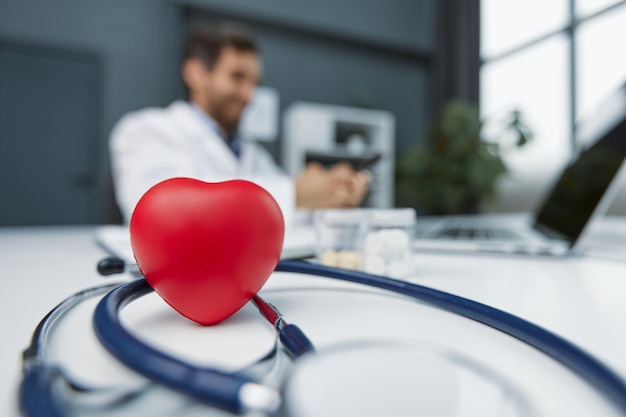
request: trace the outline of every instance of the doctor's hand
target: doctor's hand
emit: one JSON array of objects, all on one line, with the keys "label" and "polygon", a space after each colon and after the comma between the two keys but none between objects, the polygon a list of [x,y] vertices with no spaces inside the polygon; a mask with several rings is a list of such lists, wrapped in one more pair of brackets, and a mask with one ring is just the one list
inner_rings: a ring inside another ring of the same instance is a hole
[{"label": "doctor's hand", "polygon": [[338,163],[328,170],[318,163],[309,163],[296,179],[297,207],[310,209],[325,208],[347,208],[359,206],[367,194],[370,180],[369,172],[354,171],[349,163]]}]

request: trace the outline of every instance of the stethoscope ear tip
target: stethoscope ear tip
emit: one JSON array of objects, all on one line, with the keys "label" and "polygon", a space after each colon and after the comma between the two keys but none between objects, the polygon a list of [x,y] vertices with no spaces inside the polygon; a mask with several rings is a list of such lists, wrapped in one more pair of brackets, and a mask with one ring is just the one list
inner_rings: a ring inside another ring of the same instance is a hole
[{"label": "stethoscope ear tip", "polygon": [[125,261],[120,258],[116,257],[108,257],[98,262],[97,266],[97,270],[100,275],[106,276],[123,273],[125,270]]}]

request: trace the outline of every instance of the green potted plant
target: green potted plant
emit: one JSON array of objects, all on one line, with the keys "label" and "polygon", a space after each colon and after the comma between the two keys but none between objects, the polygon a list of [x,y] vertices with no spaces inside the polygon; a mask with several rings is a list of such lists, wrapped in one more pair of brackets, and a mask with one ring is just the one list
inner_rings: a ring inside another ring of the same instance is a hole
[{"label": "green potted plant", "polygon": [[[400,206],[413,206],[422,214],[457,214],[477,212],[483,203],[494,197],[496,189],[496,181],[508,170],[502,158],[503,145],[496,140],[485,140],[483,133],[483,123],[480,119],[477,106],[458,100],[453,100],[446,104],[441,114],[432,127],[427,141],[408,150],[398,162],[396,176],[396,203]],[[532,133],[522,121],[520,112],[516,110],[510,113],[505,128],[515,134],[514,147],[521,147],[531,139]]]}]

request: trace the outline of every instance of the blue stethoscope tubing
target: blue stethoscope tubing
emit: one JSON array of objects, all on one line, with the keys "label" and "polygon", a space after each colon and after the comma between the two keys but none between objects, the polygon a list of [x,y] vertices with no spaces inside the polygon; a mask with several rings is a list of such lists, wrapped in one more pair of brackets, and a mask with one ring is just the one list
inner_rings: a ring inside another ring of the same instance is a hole
[{"label": "blue stethoscope tubing", "polygon": [[55,387],[56,382],[62,381],[76,391],[87,391],[88,387],[82,387],[69,380],[58,366],[47,364],[45,350],[48,340],[56,321],[63,317],[67,312],[86,299],[112,290],[120,285],[120,283],[111,283],[86,289],[74,294],[63,301],[52,310],[41,320],[34,333],[30,345],[23,353],[23,359],[24,377],[19,388],[20,406],[22,413],[30,417],[64,417],[65,413],[57,406]]},{"label": "blue stethoscope tubing", "polygon": [[[586,380],[626,415],[626,382],[601,362],[572,343],[540,327],[511,314],[487,305],[441,291],[408,282],[361,272],[329,267],[305,261],[284,260],[279,262],[274,271],[313,275],[361,284],[404,295],[476,321],[501,331],[539,350],[567,367]],[[98,305],[94,314],[94,328],[97,336],[105,348],[123,363],[143,375],[157,382],[209,404],[236,413],[244,412],[239,394],[242,386],[254,382],[237,375],[230,374],[214,369],[200,368],[166,354],[140,341],[124,328],[119,319],[120,310],[132,301],[152,290],[143,279],[118,287],[105,296]]]},{"label": "blue stethoscope tubing", "polygon": [[391,278],[342,269],[328,267],[301,261],[281,261],[275,271],[316,275],[370,286],[405,295],[448,311],[471,319],[501,331],[535,348],[561,363],[585,379],[626,415],[626,381],[601,362],[572,343],[540,327],[512,314],[475,301],[423,286]]},{"label": "blue stethoscope tubing", "polygon": [[93,319],[94,330],[102,345],[114,356],[124,364],[147,378],[190,396],[209,405],[231,412],[239,414],[245,411],[240,396],[241,389],[246,383],[259,387],[253,380],[241,375],[234,374],[211,368],[198,367],[160,351],[136,338],[123,326],[119,319],[120,311],[131,302],[151,292],[153,290],[143,278],[125,284],[115,289],[105,296],[96,307]]}]

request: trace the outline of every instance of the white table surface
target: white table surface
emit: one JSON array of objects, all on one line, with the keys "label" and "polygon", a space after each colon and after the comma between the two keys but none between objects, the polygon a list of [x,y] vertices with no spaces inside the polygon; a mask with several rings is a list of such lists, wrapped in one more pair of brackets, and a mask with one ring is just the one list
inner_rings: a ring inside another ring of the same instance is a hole
[{"label": "white table surface", "polygon": [[[482,302],[514,314],[539,325],[571,341],[598,358],[626,379],[626,302],[626,218],[608,218],[596,227],[590,250],[585,257],[560,259],[482,255],[457,255],[430,253],[415,253],[417,269],[410,281]],[[35,326],[46,313],[69,294],[87,287],[103,283],[103,279],[96,273],[96,263],[107,254],[94,242],[94,227],[36,227],[0,228],[2,335],[1,352],[0,405],[3,416],[18,416],[17,391],[21,375],[21,352],[28,344]],[[515,355],[523,355],[527,348],[509,348],[506,341],[501,345],[481,339],[483,330],[459,320],[446,328],[448,318],[441,313],[430,312],[425,307],[420,318],[390,316],[381,318],[386,325],[373,323],[376,334],[388,332],[392,336],[408,323],[419,323],[419,334],[436,339],[438,343],[463,345],[468,353],[485,355],[494,366],[505,366],[520,383],[532,385],[532,381],[542,379],[530,371],[533,367],[541,368],[546,359],[529,359],[528,363],[517,364]],[[270,300],[274,299],[286,316],[306,325],[319,344],[331,343],[341,332],[329,325],[324,313],[336,318],[331,299],[321,317],[306,301],[326,296],[322,293],[298,291],[306,296],[296,305],[289,304],[288,295],[280,292],[290,288],[325,288],[304,279],[295,280],[287,274],[271,277],[263,291]],[[546,384],[549,395],[536,394],[539,415],[591,415],[581,410],[574,401],[563,409],[567,397],[585,398],[584,388],[580,388],[574,377],[568,376],[558,388]],[[375,320],[380,314],[370,316],[364,311],[352,312],[347,307],[345,316],[359,316],[359,320]],[[593,412],[593,416],[617,415],[601,404]],[[357,329],[351,328],[349,333],[359,336]],[[232,346],[225,342],[224,350],[228,351]],[[362,333],[368,337],[373,331],[368,330]],[[136,321],[147,320],[139,315]],[[559,374],[558,365],[552,374]],[[356,309],[360,301],[353,302]],[[332,288],[342,287],[333,283]]]}]

